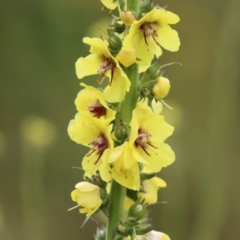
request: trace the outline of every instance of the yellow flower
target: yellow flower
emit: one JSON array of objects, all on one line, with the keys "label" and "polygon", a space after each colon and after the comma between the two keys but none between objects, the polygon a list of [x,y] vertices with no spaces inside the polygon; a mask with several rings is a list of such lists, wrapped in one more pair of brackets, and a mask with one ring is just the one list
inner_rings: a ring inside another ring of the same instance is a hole
[{"label": "yellow flower", "polygon": [[171,135],[173,131],[173,127],[168,124],[164,121],[164,117],[155,113],[151,112],[152,111],[145,107],[138,107],[134,109],[132,119],[130,124],[131,128],[129,140],[130,145],[132,149],[133,158],[137,161],[144,164],[146,171],[156,172],[160,171],[164,167],[170,165],[175,159],[175,155],[170,146],[163,142],[167,137]]},{"label": "yellow flower", "polygon": [[158,194],[158,189],[166,187],[166,183],[161,179],[157,177],[153,177],[153,178],[145,180],[142,183],[143,187],[143,191],[138,192],[138,198],[143,199],[145,204],[152,204],[157,202]]},{"label": "yellow flower", "polygon": [[107,8],[113,10],[114,9],[119,5],[118,0],[101,0],[102,4]]},{"label": "yellow flower", "polygon": [[78,202],[77,203],[81,208],[79,209],[80,213],[86,214],[87,217],[92,215],[93,214],[98,210],[102,203],[102,200],[100,194],[100,189],[99,187],[88,182],[79,182],[75,187],[76,189],[71,192],[71,197],[74,202]]},{"label": "yellow flower", "polygon": [[169,165],[176,159],[171,147],[163,142],[167,137],[171,135],[174,128],[165,122],[163,116],[156,114],[147,106],[145,102],[141,102],[133,112],[132,120],[130,124],[131,128],[130,132],[129,141],[124,142],[124,144],[114,148],[109,155],[109,161],[112,165],[112,178],[120,184],[130,189],[136,190],[140,190],[140,180],[138,163],[144,164],[144,172],[157,172]]},{"label": "yellow flower", "polygon": [[82,165],[85,172],[85,176],[90,177],[94,174],[99,170],[102,179],[107,182],[111,180],[110,173],[109,174],[110,168],[108,161],[109,155],[114,145],[111,135],[112,125],[106,125],[106,121],[86,115],[81,115],[79,112],[75,117],[75,119],[70,121],[68,128],[68,133],[71,139],[77,143],[84,145],[91,148],[90,152],[86,155],[83,159]]},{"label": "yellow flower", "polygon": [[114,148],[110,155],[109,162],[112,163],[114,162],[112,169],[112,178],[117,182],[123,186],[127,188],[135,190],[139,190],[140,186],[140,176],[138,164],[136,160],[132,157],[132,151],[128,142],[123,142],[125,143],[120,146]]},{"label": "yellow flower", "polygon": [[97,74],[101,74],[98,82],[101,83],[106,76],[110,79],[108,86],[104,89],[103,94],[107,102],[120,102],[124,99],[126,91],[129,91],[130,85],[131,84],[127,76],[123,71],[120,66],[117,60],[113,57],[109,51],[108,47],[109,43],[105,40],[97,38],[92,38],[87,37],[83,38],[83,42],[91,46],[90,50],[91,54],[84,58],[79,58],[76,63],[76,69],[77,77],[80,79],[86,76]]},{"label": "yellow flower", "polygon": [[77,109],[80,113],[84,113],[94,117],[103,119],[110,123],[115,117],[116,111],[112,110],[108,105],[106,101],[102,92],[91,86],[87,86],[87,85],[83,83],[79,84],[84,87],[86,88],[82,90],[78,93],[76,100],[75,98],[75,104]]},{"label": "yellow flower", "polygon": [[133,46],[136,50],[136,55],[137,59],[141,59],[138,62],[139,65],[148,66],[153,58],[154,56],[159,57],[162,53],[161,46],[167,50],[172,51],[178,51],[180,44],[178,33],[169,26],[169,24],[175,24],[179,21],[179,17],[173,13],[164,9],[159,9],[155,8],[142,17],[140,20],[133,22],[130,28],[129,33],[125,38],[123,44],[127,46]]}]

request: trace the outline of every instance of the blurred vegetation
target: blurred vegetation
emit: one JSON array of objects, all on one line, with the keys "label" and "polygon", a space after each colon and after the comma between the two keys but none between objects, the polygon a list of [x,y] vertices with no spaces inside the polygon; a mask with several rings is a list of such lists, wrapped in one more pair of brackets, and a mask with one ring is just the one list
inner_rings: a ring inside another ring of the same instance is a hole
[{"label": "blurred vegetation", "polygon": [[[76,183],[82,180],[82,171],[71,167],[80,165],[82,157],[87,150],[70,141],[66,131],[68,123],[75,113],[74,99],[80,89],[75,73],[74,64],[78,57],[87,55],[88,49],[82,42],[84,35],[99,36],[104,35],[102,22],[106,22],[106,18],[110,19],[106,11],[102,13],[100,1],[57,1],[1,0],[0,5],[0,60],[0,179],[0,239],[11,240],[93,239],[97,223],[93,221],[88,222],[79,234],[78,230],[85,218],[76,211],[66,212],[74,204],[70,198],[70,193]],[[204,0],[200,2],[196,0],[165,0],[158,3],[181,16],[181,22],[174,27],[179,33],[182,44],[179,53],[169,53],[165,51],[162,60],[163,64],[176,61],[183,63],[183,67],[170,66],[165,75],[171,80],[172,91],[166,102],[173,107],[174,111],[164,108],[167,121],[175,126],[175,133],[168,141],[176,153],[176,162],[159,174],[168,184],[168,188],[160,191],[160,201],[167,201],[169,204],[159,204],[153,207],[152,216],[155,229],[169,234],[172,240],[209,240],[240,239],[240,211],[239,202],[240,176],[239,172],[240,166],[239,155],[240,129],[238,125],[240,113],[240,27],[240,0]],[[96,77],[84,79],[95,84]],[[100,224],[102,216],[96,216]]]}]

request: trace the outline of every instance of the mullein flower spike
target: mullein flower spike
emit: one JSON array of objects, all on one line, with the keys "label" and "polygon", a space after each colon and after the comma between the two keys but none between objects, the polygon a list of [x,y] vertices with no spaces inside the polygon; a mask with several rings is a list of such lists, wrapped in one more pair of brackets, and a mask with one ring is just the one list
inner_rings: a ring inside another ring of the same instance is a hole
[{"label": "mullein flower spike", "polygon": [[[100,210],[109,218],[107,229],[103,228],[99,229],[94,240],[115,240],[119,239],[132,240],[171,240],[166,234],[152,230],[149,217],[149,206],[158,202],[158,189],[167,187],[165,181],[155,176],[161,169],[170,165],[175,161],[175,154],[169,145],[164,142],[173,132],[174,128],[164,120],[162,99],[166,97],[170,90],[170,82],[163,75],[162,65],[159,60],[152,61],[154,57],[159,58],[162,54],[162,48],[173,52],[178,51],[180,44],[178,33],[169,26],[176,23],[180,20],[176,14],[154,5],[153,0],[100,0],[104,7],[112,11],[117,11],[119,16],[114,15],[113,20],[106,32],[106,37],[96,38],[83,37],[83,42],[90,46],[90,54],[85,57],[80,57],[76,63],[76,74],[79,79],[96,74],[95,80],[101,85],[101,90],[83,83],[79,84],[82,88],[75,99],[75,104],[77,112],[73,120],[68,124],[68,134],[73,141],[90,149],[81,161],[85,180],[77,184],[71,194],[72,200],[78,204],[74,208],[79,208],[80,213],[86,214],[87,219]],[[124,203],[127,214],[122,214]]]}]

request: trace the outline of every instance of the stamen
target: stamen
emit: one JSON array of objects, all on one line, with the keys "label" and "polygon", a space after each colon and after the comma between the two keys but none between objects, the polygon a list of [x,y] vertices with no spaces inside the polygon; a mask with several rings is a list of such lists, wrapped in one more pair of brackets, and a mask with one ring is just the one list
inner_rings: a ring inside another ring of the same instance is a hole
[{"label": "stamen", "polygon": [[107,150],[108,146],[108,141],[104,134],[102,133],[100,133],[99,137],[98,137],[88,144],[92,146],[92,150],[86,155],[89,156],[96,151],[97,151],[98,156],[97,160],[93,163],[96,164],[97,164],[102,155],[106,148]]},{"label": "stamen", "polygon": [[91,112],[93,115],[93,117],[101,118],[99,117],[104,116],[106,115],[106,109],[99,101],[98,99],[95,103],[89,104],[88,108],[89,112]]},{"label": "stamen", "polygon": [[108,71],[110,70],[111,72],[111,78],[109,84],[111,86],[114,75],[114,70],[116,66],[115,63],[112,58],[103,56],[103,61],[98,70],[99,75],[100,73],[100,78],[98,80],[99,83],[101,83],[105,77]]},{"label": "stamen", "polygon": [[149,156],[150,156],[150,154],[148,150],[154,150],[148,147],[151,147],[155,149],[157,149],[157,147],[152,144],[150,140],[151,135],[150,133],[146,131],[141,128],[139,128],[138,132],[138,136],[136,140],[135,141],[135,146],[138,147],[138,146],[142,148],[145,153]]},{"label": "stamen", "polygon": [[158,37],[157,31],[156,28],[156,23],[154,22],[146,22],[140,26],[140,28],[143,32],[143,34],[146,45],[149,45],[147,41],[147,39],[150,35],[151,36],[156,44],[156,45],[160,46],[161,45],[157,42],[156,37]]}]

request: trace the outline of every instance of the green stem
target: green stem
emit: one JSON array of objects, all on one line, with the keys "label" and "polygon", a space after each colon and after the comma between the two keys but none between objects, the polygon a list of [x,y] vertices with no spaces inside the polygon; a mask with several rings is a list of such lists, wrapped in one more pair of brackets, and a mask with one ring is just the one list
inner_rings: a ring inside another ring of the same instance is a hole
[{"label": "green stem", "polygon": [[127,123],[129,123],[131,120],[132,116],[132,112],[136,105],[137,100],[138,96],[138,86],[139,82],[138,65],[136,64],[134,64],[124,70],[126,74],[131,82],[131,86],[129,91],[126,95],[124,100],[121,105],[120,114],[120,119]]},{"label": "green stem", "polygon": [[124,208],[124,204],[126,192],[126,188],[122,186],[113,180],[112,183],[110,197],[109,212],[109,216],[107,230],[107,240],[112,240],[115,238],[114,237],[116,226],[119,222],[119,221],[123,220],[123,216],[124,212],[123,210]]},{"label": "green stem", "polygon": [[[113,240],[115,232],[116,226],[119,222],[124,220],[124,205],[126,192],[126,188],[122,186],[113,180],[112,183],[110,195],[109,214],[108,224],[107,229],[107,240]],[[120,113],[119,115],[120,119],[127,123],[130,123],[132,116],[132,112],[136,105],[137,100],[138,96],[138,84],[139,82],[138,65],[134,64],[128,68],[124,70],[126,74],[131,82],[131,86],[130,89],[121,105]],[[127,8],[133,11],[138,12],[139,4],[139,0],[127,0]]]},{"label": "green stem", "polygon": [[[126,188],[120,185],[116,182],[113,179],[112,183],[110,196],[109,213],[107,232],[107,240],[113,240],[116,226],[122,219],[123,222],[124,208],[124,204],[126,192]],[[131,86],[130,89],[121,105],[120,114],[120,119],[127,123],[131,122],[132,112],[136,105],[138,94],[137,95],[139,78],[138,71],[138,65],[134,64],[128,68],[125,69],[125,72],[131,82]]]}]

